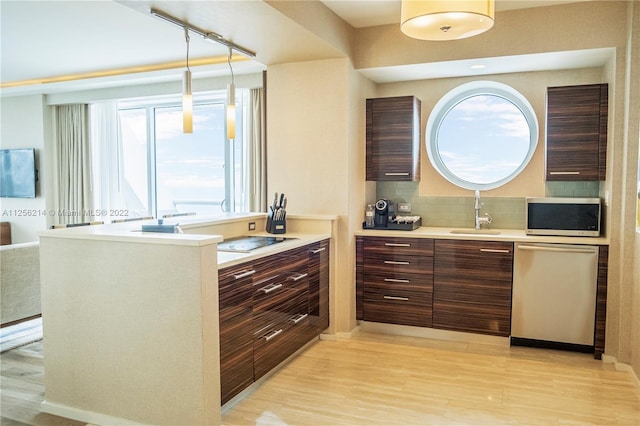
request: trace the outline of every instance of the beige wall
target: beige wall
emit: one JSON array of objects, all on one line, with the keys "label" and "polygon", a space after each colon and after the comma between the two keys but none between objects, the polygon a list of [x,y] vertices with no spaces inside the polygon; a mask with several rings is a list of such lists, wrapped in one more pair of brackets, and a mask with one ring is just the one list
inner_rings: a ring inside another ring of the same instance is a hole
[{"label": "beige wall", "polygon": [[48,183],[47,175],[48,167],[44,153],[45,145],[45,134],[47,123],[44,111],[46,109],[41,94],[21,97],[1,99],[0,148],[4,149],[23,148],[36,148],[36,166],[40,173],[41,178],[36,187],[36,198],[31,199],[17,198],[0,198],[0,220],[10,222],[13,244],[39,241],[36,233],[47,228],[47,216],[47,207],[45,203],[46,187]]},{"label": "beige wall", "polygon": [[276,65],[269,67],[267,74],[267,139],[268,151],[267,166],[268,194],[285,192],[288,199],[288,209],[291,213],[324,214],[337,215],[336,259],[335,285],[331,297],[331,332],[348,332],[355,327],[355,301],[353,231],[363,216],[365,191],[364,172],[364,98],[373,92],[373,84],[355,72],[347,58]]}]

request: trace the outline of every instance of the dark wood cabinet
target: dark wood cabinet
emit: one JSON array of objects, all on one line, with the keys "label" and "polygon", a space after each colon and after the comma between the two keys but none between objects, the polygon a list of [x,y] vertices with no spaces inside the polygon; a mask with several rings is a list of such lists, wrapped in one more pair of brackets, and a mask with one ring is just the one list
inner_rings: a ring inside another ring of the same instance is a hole
[{"label": "dark wood cabinet", "polygon": [[328,307],[329,279],[329,239],[320,242],[278,253],[249,262],[219,270],[220,346],[221,402],[226,403],[241,391],[263,376],[327,328],[329,317]]},{"label": "dark wood cabinet", "polygon": [[329,327],[329,240],[325,240],[320,242],[312,244],[308,246],[309,273],[309,311],[312,333],[316,335],[321,333]]},{"label": "dark wood cabinet", "polygon": [[225,403],[252,383],[254,375],[253,368],[253,291],[252,278],[256,271],[251,265],[240,265],[219,270],[219,302],[221,393],[221,403]]},{"label": "dark wood cabinet", "polygon": [[366,181],[420,181],[420,116],[421,104],[420,100],[412,96],[405,96],[401,97],[377,98],[366,100]]},{"label": "dark wood cabinet", "polygon": [[606,320],[607,296],[608,264],[609,250],[609,246],[599,246],[598,271],[596,298],[595,326],[594,341],[594,358],[601,359],[605,349]]},{"label": "dark wood cabinet", "polygon": [[606,176],[607,130],[608,106],[608,84],[594,84],[589,85],[558,87],[551,87],[547,89],[546,181],[604,181]]},{"label": "dark wood cabinet", "polygon": [[258,379],[275,367],[302,346],[310,337],[308,260],[306,247],[279,253],[268,257],[259,262],[254,278],[253,309],[254,337],[254,381]]},{"label": "dark wood cabinet", "polygon": [[433,240],[416,238],[372,237],[358,237],[357,247],[361,252],[357,257],[357,266],[358,318],[367,321],[428,327],[432,326],[433,264]]},{"label": "dark wood cabinet", "polygon": [[505,336],[510,336],[511,299],[513,261],[513,243],[507,242],[452,240],[435,240],[433,299],[433,328]]}]

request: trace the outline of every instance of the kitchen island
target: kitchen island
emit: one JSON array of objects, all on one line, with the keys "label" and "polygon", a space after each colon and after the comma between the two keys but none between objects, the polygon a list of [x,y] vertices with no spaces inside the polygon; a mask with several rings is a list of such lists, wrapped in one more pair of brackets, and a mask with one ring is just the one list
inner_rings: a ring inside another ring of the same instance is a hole
[{"label": "kitchen island", "polygon": [[255,222],[257,229],[264,229],[264,214],[256,214],[210,220],[190,219],[180,224],[183,233],[168,234],[140,232],[141,222],[124,223],[49,230],[40,234],[45,381],[45,399],[41,409],[49,413],[97,424],[219,424],[221,415],[218,268],[234,265],[331,237],[333,218],[292,219],[287,236],[297,238],[249,253],[218,253],[217,244],[225,238],[242,234],[249,222]]}]

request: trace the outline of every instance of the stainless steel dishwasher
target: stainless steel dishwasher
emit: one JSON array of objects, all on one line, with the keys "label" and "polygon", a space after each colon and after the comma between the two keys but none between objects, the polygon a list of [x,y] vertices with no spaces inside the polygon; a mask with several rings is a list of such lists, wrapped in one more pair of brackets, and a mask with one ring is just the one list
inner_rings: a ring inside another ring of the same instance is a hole
[{"label": "stainless steel dishwasher", "polygon": [[511,338],[511,345],[524,345],[588,351],[594,345],[594,332],[598,261],[598,246],[581,245],[517,243],[514,255]]}]

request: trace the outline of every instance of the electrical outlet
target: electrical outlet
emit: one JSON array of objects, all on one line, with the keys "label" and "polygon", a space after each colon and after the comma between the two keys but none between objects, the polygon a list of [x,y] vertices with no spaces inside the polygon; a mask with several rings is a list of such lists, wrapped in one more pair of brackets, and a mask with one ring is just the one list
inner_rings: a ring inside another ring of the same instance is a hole
[{"label": "electrical outlet", "polygon": [[249,231],[253,231],[256,230],[256,223],[254,222],[249,222],[248,225],[248,229]]},{"label": "electrical outlet", "polygon": [[411,211],[411,204],[409,203],[398,203],[398,212],[405,213],[410,213]]}]

